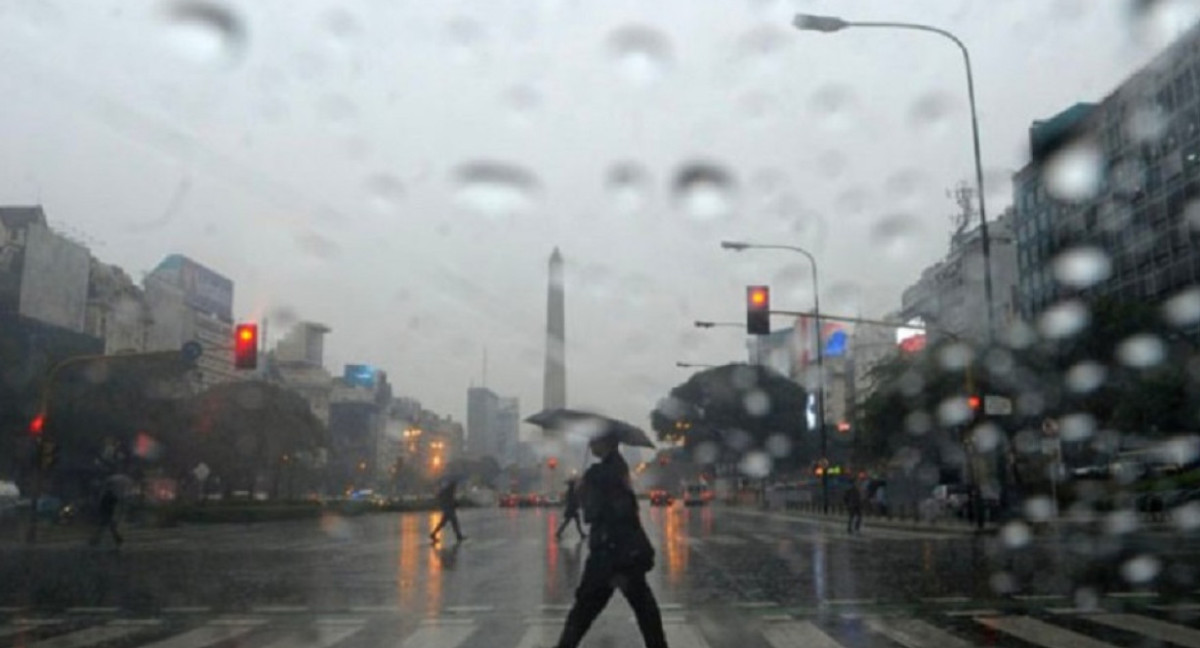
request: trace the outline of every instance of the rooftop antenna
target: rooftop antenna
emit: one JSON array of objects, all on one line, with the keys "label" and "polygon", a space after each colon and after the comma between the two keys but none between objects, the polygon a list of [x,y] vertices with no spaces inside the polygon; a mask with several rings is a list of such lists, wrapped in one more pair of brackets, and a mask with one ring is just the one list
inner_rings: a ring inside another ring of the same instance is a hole
[{"label": "rooftop antenna", "polygon": [[487,388],[487,378],[488,362],[487,347],[485,346],[482,353],[482,387]]}]

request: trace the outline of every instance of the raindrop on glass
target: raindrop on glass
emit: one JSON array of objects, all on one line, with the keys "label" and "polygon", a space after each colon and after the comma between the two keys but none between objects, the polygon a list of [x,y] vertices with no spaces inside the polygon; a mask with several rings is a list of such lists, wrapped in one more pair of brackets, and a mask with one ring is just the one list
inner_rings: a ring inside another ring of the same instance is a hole
[{"label": "raindrop on glass", "polygon": [[359,23],[352,13],[340,8],[329,11],[323,18],[324,29],[336,41],[343,44],[354,39],[360,31]]},{"label": "raindrop on glass", "polygon": [[1177,507],[1171,510],[1171,518],[1175,525],[1182,531],[1194,531],[1200,528],[1200,502],[1192,501]]},{"label": "raindrop on glass", "polygon": [[951,371],[956,371],[965,369],[972,359],[974,354],[971,348],[966,344],[959,342],[947,345],[939,350],[937,357],[940,365],[944,370]]},{"label": "raindrop on glass", "polygon": [[1163,306],[1163,314],[1168,323],[1179,328],[1187,328],[1200,322],[1200,287],[1193,286],[1185,289],[1170,298]]},{"label": "raindrop on glass", "polygon": [[986,423],[975,427],[971,432],[970,437],[973,446],[977,451],[986,453],[996,449],[1000,443],[1001,437],[1001,432],[994,424]]},{"label": "raindrop on glass", "polygon": [[640,213],[647,207],[651,196],[651,188],[652,184],[648,173],[642,166],[633,162],[623,162],[614,165],[609,169],[605,183],[607,191],[617,212],[624,215],[632,215]]},{"label": "raindrop on glass", "polygon": [[741,473],[749,477],[759,479],[767,477],[770,474],[773,462],[771,456],[765,452],[759,451],[753,451],[746,454],[739,463],[739,469]]},{"label": "raindrop on glass", "polygon": [[1026,546],[1032,541],[1032,533],[1030,527],[1026,523],[1019,521],[1013,521],[1004,525],[1001,529],[1000,534],[1002,541],[1007,548],[1012,549],[1018,549]]},{"label": "raindrop on glass", "polygon": [[1008,594],[1017,590],[1017,582],[1014,576],[1007,572],[1002,572],[993,573],[989,579],[989,585],[994,592],[1001,594]]},{"label": "raindrop on glass", "polygon": [[1130,533],[1138,529],[1139,524],[1137,514],[1131,510],[1119,510],[1109,513],[1104,520],[1104,532],[1110,535],[1122,535]]},{"label": "raindrop on glass", "polygon": [[927,412],[923,410],[909,412],[905,419],[905,428],[909,434],[916,436],[923,435],[933,429],[933,417]]},{"label": "raindrop on glass", "polygon": [[246,29],[240,17],[230,8],[222,3],[193,0],[170,3],[165,15],[169,25],[166,36],[179,54],[193,63],[218,68],[232,67],[242,59],[247,38]]},{"label": "raindrop on glass", "polygon": [[636,85],[648,85],[659,80],[669,67],[672,59],[671,46],[665,34],[651,27],[632,25],[618,29],[611,34],[608,40],[608,48],[621,77]]},{"label": "raindrop on glass", "polygon": [[1160,338],[1152,334],[1137,334],[1120,342],[1116,350],[1116,357],[1121,363],[1134,368],[1147,368],[1155,366],[1161,363],[1165,357],[1166,349],[1164,344]]},{"label": "raindrop on glass", "polygon": [[693,453],[694,463],[702,465],[715,463],[719,456],[719,447],[714,442],[706,441],[697,445]]},{"label": "raindrop on glass", "polygon": [[749,74],[760,74],[769,73],[779,68],[783,52],[788,48],[794,39],[783,30],[772,25],[766,25],[752,29],[745,33],[739,38],[737,46],[738,57]]},{"label": "raindrop on glass", "polygon": [[1082,361],[1072,366],[1066,373],[1065,381],[1068,388],[1073,392],[1081,394],[1089,393],[1099,388],[1104,382],[1107,372],[1106,367],[1102,364],[1092,361]]},{"label": "raindrop on glass", "polygon": [[1127,560],[1120,568],[1122,577],[1131,584],[1140,584],[1149,582],[1156,578],[1161,569],[1161,561],[1155,556],[1144,554]]},{"label": "raindrop on glass", "polygon": [[909,124],[916,129],[927,129],[944,127],[955,108],[955,100],[945,93],[939,91],[925,94],[917,99],[912,105],[909,112]]},{"label": "raindrop on glass", "polygon": [[1168,118],[1165,112],[1156,105],[1148,104],[1135,108],[1130,114],[1126,123],[1126,133],[1134,142],[1151,144],[1159,141],[1165,133],[1168,125]]},{"label": "raindrop on glass", "polygon": [[[918,170],[911,168],[907,168],[894,173],[885,180],[884,190],[889,198],[904,203],[908,203],[918,197],[920,188],[924,183],[924,178]],[[1011,177],[1007,186],[1011,186]]]},{"label": "raindrop on glass", "polygon": [[456,202],[460,207],[489,219],[498,220],[527,214],[533,209],[541,189],[536,176],[516,165],[497,162],[473,162],[458,167],[454,172]]},{"label": "raindrop on glass", "polygon": [[1056,278],[1060,283],[1070,287],[1084,289],[1110,278],[1112,269],[1111,262],[1108,255],[1100,248],[1088,246],[1069,249],[1058,255],[1053,262],[1053,271]]},{"label": "raindrop on glass", "polygon": [[870,241],[873,249],[886,255],[896,259],[907,257],[914,249],[916,242],[920,237],[920,229],[915,219],[905,214],[895,214],[880,219],[871,228]]},{"label": "raindrop on glass", "polygon": [[1032,522],[1043,522],[1048,521],[1053,514],[1053,503],[1048,496],[1034,496],[1027,499],[1025,503],[1024,510],[1025,517]]},{"label": "raindrop on glass", "polygon": [[951,397],[942,401],[938,408],[938,419],[941,424],[947,426],[960,424],[966,422],[971,416],[971,410],[965,397]]},{"label": "raindrop on glass", "polygon": [[775,458],[784,458],[790,455],[792,450],[792,442],[787,435],[778,433],[770,436],[765,443],[768,452]]},{"label": "raindrop on glass", "polygon": [[765,417],[770,413],[771,405],[770,399],[766,392],[762,390],[757,389],[747,393],[743,398],[743,406],[746,412],[753,417]]},{"label": "raindrop on glass", "polygon": [[296,235],[295,242],[301,252],[318,259],[329,261],[336,259],[340,251],[336,243],[322,235],[311,231],[307,231]]},{"label": "raindrop on glass", "polygon": [[1096,196],[1100,189],[1104,172],[1105,161],[1101,149],[1092,141],[1076,141],[1055,152],[1046,162],[1043,168],[1043,180],[1048,194],[1055,199],[1071,202],[1084,202]]},{"label": "raindrop on glass", "polygon": [[695,222],[709,222],[730,217],[733,213],[736,197],[736,187],[733,178],[724,167],[709,163],[692,163],[682,167],[675,176],[671,188],[675,203]]},{"label": "raindrop on glass", "polygon": [[380,213],[391,214],[395,213],[404,197],[404,187],[402,182],[392,174],[381,173],[370,176],[365,183],[365,188],[371,207]]},{"label": "raindrop on glass", "polygon": [[461,17],[453,20],[447,25],[447,37],[450,43],[453,58],[463,64],[473,64],[483,61],[483,45],[486,39],[486,35],[482,26],[473,20]]},{"label": "raindrop on glass", "polygon": [[837,83],[829,83],[818,88],[810,98],[810,110],[824,128],[831,130],[840,130],[850,128],[854,125],[855,105],[855,96],[853,91],[848,85]]},{"label": "raindrop on glass", "polygon": [[1084,413],[1074,413],[1063,416],[1059,419],[1061,439],[1065,442],[1077,443],[1089,439],[1094,435],[1096,428],[1096,421],[1092,415]]},{"label": "raindrop on glass", "polygon": [[1038,326],[1039,330],[1043,336],[1049,339],[1063,339],[1077,334],[1090,324],[1090,312],[1083,302],[1076,300],[1070,300],[1056,303],[1045,310],[1039,319]]}]

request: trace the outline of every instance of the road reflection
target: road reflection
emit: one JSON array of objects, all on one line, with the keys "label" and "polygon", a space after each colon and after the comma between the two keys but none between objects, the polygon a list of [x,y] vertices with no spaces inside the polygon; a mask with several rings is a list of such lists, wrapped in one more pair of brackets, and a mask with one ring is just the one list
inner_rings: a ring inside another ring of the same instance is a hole
[{"label": "road reflection", "polygon": [[407,609],[415,596],[419,545],[422,533],[419,527],[419,519],[415,516],[403,515],[399,517],[397,538],[399,549],[398,572],[397,576],[398,598],[401,609]]},{"label": "road reflection", "polygon": [[667,561],[667,582],[672,585],[678,585],[683,579],[687,568],[689,556],[689,547],[687,543],[686,512],[682,512],[674,506],[663,508],[660,516],[663,520],[663,543]]},{"label": "road reflection", "polygon": [[[441,561],[437,559],[437,552],[444,549],[434,545],[430,552],[424,553],[426,557],[426,590],[425,594],[426,606],[426,614],[432,616],[439,614],[442,606],[442,594],[443,566]],[[427,519],[427,528],[431,533],[440,518],[440,513],[430,513]],[[414,537],[412,541],[414,545],[422,542],[424,537]],[[451,545],[450,552],[456,551],[457,547]],[[448,529],[445,535],[451,534]],[[453,542],[447,538],[446,542]]]}]

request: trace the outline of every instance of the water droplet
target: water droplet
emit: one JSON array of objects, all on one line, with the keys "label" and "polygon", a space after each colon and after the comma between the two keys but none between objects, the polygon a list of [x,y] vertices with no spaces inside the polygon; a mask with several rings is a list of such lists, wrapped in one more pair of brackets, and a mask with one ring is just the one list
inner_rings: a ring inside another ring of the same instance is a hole
[{"label": "water droplet", "polygon": [[1125,22],[1132,30],[1132,36],[1139,44],[1156,50],[1164,48],[1195,24],[1200,17],[1200,7],[1192,0],[1128,0],[1129,17]]},{"label": "water droplet", "polygon": [[672,49],[668,38],[659,30],[646,26],[630,25],[618,29],[611,34],[608,40],[609,49],[620,75],[633,84],[645,86],[658,81],[670,66],[672,58]]},{"label": "water droplet", "polygon": [[1094,610],[1098,609],[1100,598],[1098,593],[1094,588],[1088,587],[1082,587],[1077,589],[1074,595],[1075,607],[1082,610]]},{"label": "water droplet", "polygon": [[1071,366],[1066,375],[1066,385],[1072,392],[1083,394],[1089,393],[1099,388],[1104,382],[1107,370],[1104,365],[1093,361],[1084,361]]},{"label": "water droplet", "polygon": [[295,309],[286,305],[281,305],[270,310],[269,315],[269,319],[273,327],[285,330],[293,326],[299,321],[299,317]]},{"label": "water droplet", "polygon": [[1105,161],[1101,150],[1093,141],[1077,141],[1069,144],[1053,154],[1047,161],[1043,170],[1043,178],[1048,194],[1055,199],[1072,202],[1083,202],[1094,198],[1100,190]]},{"label": "water droplet", "polygon": [[914,250],[916,241],[920,239],[920,229],[915,218],[905,214],[893,214],[877,221],[871,229],[871,243],[874,248],[895,259],[900,259],[908,256]]},{"label": "water droplet", "polygon": [[508,88],[503,94],[502,101],[509,108],[514,119],[520,123],[527,125],[532,123],[530,116],[542,103],[541,93],[532,84],[518,84]]},{"label": "water droplet", "polygon": [[913,103],[909,112],[909,124],[917,129],[923,129],[944,128],[955,108],[956,100],[950,97],[947,93],[940,91],[935,91],[924,94]]},{"label": "water droplet", "polygon": [[1088,246],[1070,248],[1059,255],[1053,260],[1053,271],[1056,278],[1060,283],[1075,288],[1087,288],[1107,279],[1111,276],[1112,266],[1108,255],[1101,248]]},{"label": "water droplet", "polygon": [[496,220],[524,215],[532,211],[540,191],[540,186],[535,176],[521,167],[512,164],[496,162],[473,162],[458,167],[455,172],[456,192],[456,201],[459,206],[487,218]]},{"label": "water droplet", "polygon": [[792,441],[786,434],[778,433],[770,436],[766,441],[765,446],[772,457],[781,459],[790,456],[792,449]]},{"label": "water droplet", "polygon": [[453,58],[460,64],[476,64],[484,61],[484,44],[486,40],[486,32],[478,22],[464,17],[459,17],[449,22],[447,26],[447,37],[449,41]]},{"label": "water droplet", "polygon": [[909,434],[916,436],[920,436],[929,432],[933,427],[933,418],[929,413],[923,410],[909,412],[905,419],[905,428]]},{"label": "water droplet", "polygon": [[822,127],[832,131],[845,130],[855,126],[856,98],[853,89],[848,85],[836,83],[828,83],[818,88],[810,98],[810,109]]},{"label": "water droplet", "polygon": [[640,213],[646,208],[650,200],[652,183],[648,172],[639,164],[632,162],[624,162],[613,165],[609,170],[606,180],[606,188],[613,201],[614,206],[617,212],[624,215],[632,215]]},{"label": "water droplet", "polygon": [[794,39],[781,29],[772,25],[765,25],[753,29],[745,33],[738,39],[737,48],[738,58],[746,69],[746,74],[768,74],[778,69],[781,63],[782,54],[790,45]]},{"label": "water droplet", "polygon": [[1015,521],[1005,524],[1001,529],[1001,539],[1005,546],[1010,549],[1018,549],[1026,546],[1032,541],[1032,533],[1030,527],[1026,523],[1019,521]]},{"label": "water droplet", "polygon": [[947,371],[959,371],[965,369],[974,357],[971,347],[964,343],[958,342],[944,346],[938,353],[938,360],[941,367]]},{"label": "water droplet", "polygon": [[1134,368],[1148,368],[1160,364],[1165,357],[1166,350],[1164,344],[1160,338],[1152,334],[1137,334],[1125,339],[1117,346],[1116,357],[1121,363]]},{"label": "water droplet", "polygon": [[772,457],[763,451],[753,451],[744,455],[739,464],[739,470],[745,475],[749,477],[759,479],[767,477],[770,473],[772,468]]},{"label": "water droplet", "polygon": [[946,425],[956,425],[964,423],[971,418],[972,412],[966,398],[960,396],[947,398],[941,402],[938,408],[938,419],[941,424]]},{"label": "water droplet", "polygon": [[672,193],[676,203],[689,217],[698,222],[708,222],[731,217],[735,206],[736,188],[733,178],[724,167],[709,163],[692,163],[682,167],[675,176],[672,185]]},{"label": "water droplet", "polygon": [[971,440],[974,447],[977,451],[986,453],[994,450],[999,446],[1002,435],[1001,431],[996,425],[989,423],[985,423],[975,427],[971,432]]},{"label": "water droplet", "polygon": [[1090,313],[1087,307],[1082,301],[1075,300],[1057,302],[1045,310],[1039,319],[1038,327],[1043,337],[1050,339],[1063,339],[1076,335],[1090,324]]},{"label": "water droplet", "polygon": [[[905,204],[910,204],[919,197],[920,189],[925,182],[923,175],[915,168],[906,168],[892,174],[885,180],[884,189],[887,196],[895,201]],[[1006,187],[1011,187],[1011,176],[1008,177]]]},{"label": "water droplet", "polygon": [[337,42],[343,44],[354,39],[360,31],[360,27],[354,15],[345,9],[337,8],[327,12],[322,19],[324,30]]},{"label": "water droplet", "polygon": [[393,214],[397,211],[405,193],[403,183],[394,175],[387,173],[381,173],[370,176],[365,183],[365,189],[368,196],[370,206],[379,213]]},{"label": "water droplet", "polygon": [[166,10],[166,17],[169,23],[167,36],[177,52],[192,63],[219,68],[233,67],[242,58],[247,38],[246,30],[240,18],[228,7],[222,3],[194,0],[173,2]]},{"label": "water droplet", "polygon": [[1074,413],[1063,416],[1059,418],[1060,430],[1060,435],[1063,441],[1068,442],[1079,442],[1090,438],[1094,435],[1096,428],[1096,421],[1092,415],[1084,413]]},{"label": "water droplet", "polygon": [[1179,328],[1186,328],[1194,325],[1200,321],[1200,287],[1192,286],[1181,291],[1166,301],[1163,307],[1164,316],[1168,323]]},{"label": "water droplet", "polygon": [[297,235],[294,241],[303,253],[322,260],[329,261],[335,260],[340,255],[340,250],[337,244],[330,239],[315,232],[307,231]]},{"label": "water droplet", "polygon": [[1132,584],[1137,584],[1146,583],[1154,579],[1159,573],[1161,569],[1161,563],[1159,559],[1151,555],[1144,554],[1135,557],[1125,562],[1121,567],[1121,573],[1123,578],[1128,582]]},{"label": "water droplet", "polygon": [[746,412],[754,417],[763,417],[769,415],[771,408],[771,402],[769,397],[764,390],[756,389],[745,394],[743,398],[743,407]]},{"label": "water droplet", "polygon": [[777,100],[773,95],[760,91],[752,91],[742,96],[738,101],[740,113],[744,115],[748,124],[758,127],[769,125],[776,111]]},{"label": "water droplet", "polygon": [[708,440],[697,445],[693,453],[694,463],[702,465],[715,463],[719,457],[720,451],[718,445]]},{"label": "water droplet", "polygon": [[1052,502],[1048,496],[1033,496],[1026,500],[1024,508],[1025,517],[1032,522],[1047,522],[1052,516],[1054,507]]},{"label": "water droplet", "polygon": [[835,200],[835,209],[842,214],[850,216],[854,216],[862,214],[871,204],[870,196],[868,192],[864,187],[856,186],[839,193]]},{"label": "water droplet", "polygon": [[1017,591],[1017,582],[1015,577],[1008,572],[1000,571],[991,575],[989,579],[989,584],[993,591],[999,594],[1008,594]]},{"label": "water droplet", "polygon": [[1137,516],[1135,512],[1131,510],[1116,510],[1104,517],[1104,529],[1106,534],[1113,535],[1122,535],[1130,533],[1138,529],[1139,524]]},{"label": "water droplet", "polygon": [[1200,527],[1200,502],[1193,501],[1172,509],[1171,513],[1171,517],[1176,526],[1183,531],[1194,531]]},{"label": "water droplet", "polygon": [[[1166,132],[1168,125],[1168,116],[1157,104],[1144,104],[1134,108],[1127,120],[1125,127],[1126,133],[1134,142],[1150,144],[1157,143]],[[1133,172],[1132,179],[1138,179],[1140,175],[1136,173],[1144,164],[1135,159],[1132,169],[1115,169],[1124,173]],[[1137,188],[1141,188],[1140,184]]]}]

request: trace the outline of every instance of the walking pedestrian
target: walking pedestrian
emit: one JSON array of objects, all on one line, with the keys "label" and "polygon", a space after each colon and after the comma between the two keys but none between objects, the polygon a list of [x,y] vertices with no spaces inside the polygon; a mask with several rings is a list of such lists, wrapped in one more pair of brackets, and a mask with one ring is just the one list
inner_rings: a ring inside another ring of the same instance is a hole
[{"label": "walking pedestrian", "polygon": [[436,496],[436,500],[442,515],[440,520],[429,536],[434,543],[438,542],[438,534],[449,521],[452,526],[457,541],[461,542],[467,538],[462,534],[457,515],[457,503],[456,498],[457,480],[449,479]]},{"label": "walking pedestrian", "polygon": [[112,485],[107,485],[103,489],[98,502],[98,519],[97,526],[88,544],[95,546],[99,544],[105,531],[109,531],[117,547],[123,543],[123,539],[118,530],[117,506],[119,502],[118,497]]},{"label": "walking pedestrian", "polygon": [[638,517],[638,503],[631,485],[628,466],[619,453],[617,435],[610,431],[593,439],[589,445],[592,454],[601,460],[586,471],[580,491],[584,517],[590,526],[589,549],[581,582],[575,593],[575,600],[557,644],[558,648],[576,648],[596,618],[608,603],[615,589],[619,589],[633,609],[646,648],[667,648],[659,607],[646,581],[646,573],[654,566],[654,551]]},{"label": "walking pedestrian", "polygon": [[863,498],[857,483],[852,483],[845,493],[843,499],[848,515],[848,533],[852,535],[860,534],[863,514]]},{"label": "walking pedestrian", "polygon": [[579,499],[576,487],[576,480],[572,479],[567,481],[567,490],[565,498],[565,505],[564,518],[556,533],[556,539],[561,539],[562,533],[573,519],[579,534],[582,539],[586,539],[587,535],[583,529],[579,509]]}]

